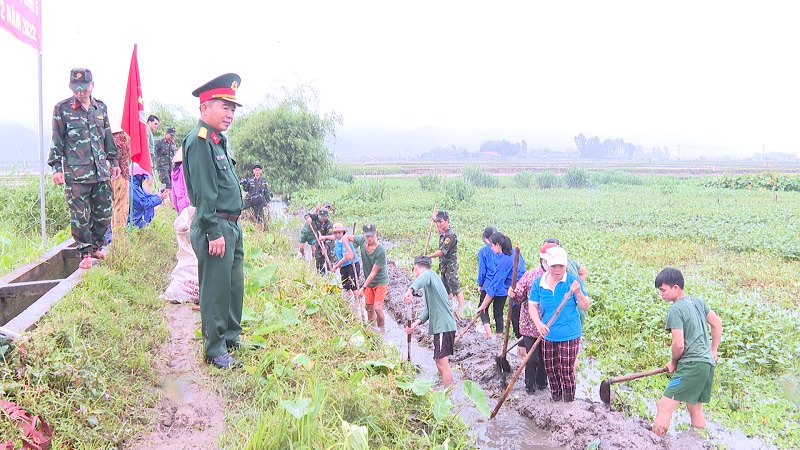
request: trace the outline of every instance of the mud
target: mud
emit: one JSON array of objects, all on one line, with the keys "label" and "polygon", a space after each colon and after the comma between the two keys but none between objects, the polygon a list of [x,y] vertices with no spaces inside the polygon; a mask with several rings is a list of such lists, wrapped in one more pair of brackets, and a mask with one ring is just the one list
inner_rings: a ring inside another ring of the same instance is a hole
[{"label": "mud", "polygon": [[199,311],[193,311],[190,304],[177,305],[167,304],[164,309],[171,330],[169,338],[159,351],[155,363],[156,369],[162,381],[161,388],[165,394],[156,408],[159,418],[150,434],[142,437],[133,442],[125,448],[156,450],[179,449],[201,449],[214,450],[218,448],[216,440],[223,433],[225,422],[225,409],[223,400],[208,388],[210,384],[205,366],[199,353],[201,348],[194,336],[194,331],[199,325]]},{"label": "mud", "polygon": [[[593,401],[578,389],[576,401],[569,403],[551,401],[549,391],[538,391],[531,396],[524,391],[524,380],[519,379],[501,410],[511,407],[522,416],[530,419],[536,427],[549,433],[550,444],[569,449],[585,449],[589,443],[600,441],[600,448],[619,449],[654,449],[693,450],[712,447],[710,443],[702,440],[696,433],[690,431],[659,437],[650,431],[651,424],[640,419],[626,418],[622,413],[612,411],[602,403]],[[452,369],[458,371],[461,379],[469,379],[480,385],[487,395],[490,408],[494,408],[503,391],[500,373],[496,367],[495,356],[499,355],[502,341],[488,341],[481,332],[473,330],[467,332],[457,345],[451,363]],[[405,326],[406,308],[401,297],[412,281],[409,277],[410,268],[399,268],[391,260],[388,264],[390,284],[385,308],[393,315],[401,326]],[[427,333],[427,325],[423,324],[415,330],[414,337],[420,346],[432,348],[432,339]],[[508,384],[519,364],[520,359],[513,350],[507,354],[513,372],[507,375]],[[416,317],[424,306],[422,298],[415,298],[413,306]],[[456,319],[460,330],[468,324],[468,320]],[[517,439],[526,440],[527,436],[519,435]]]}]

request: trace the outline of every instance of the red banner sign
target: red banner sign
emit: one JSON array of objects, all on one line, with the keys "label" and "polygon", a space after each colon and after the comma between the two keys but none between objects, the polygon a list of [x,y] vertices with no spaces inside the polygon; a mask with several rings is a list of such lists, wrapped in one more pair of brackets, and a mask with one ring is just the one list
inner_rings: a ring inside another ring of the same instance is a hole
[{"label": "red banner sign", "polygon": [[11,33],[19,40],[31,46],[41,52],[41,19],[40,0],[0,0],[0,27],[6,29]]}]

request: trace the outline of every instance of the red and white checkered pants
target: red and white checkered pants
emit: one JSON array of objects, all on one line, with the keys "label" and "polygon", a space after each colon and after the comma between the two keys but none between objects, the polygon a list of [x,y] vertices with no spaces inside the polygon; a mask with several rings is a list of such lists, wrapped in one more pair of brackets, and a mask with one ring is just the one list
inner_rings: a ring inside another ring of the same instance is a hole
[{"label": "red and white checkered pants", "polygon": [[576,379],[574,369],[575,363],[580,345],[580,337],[572,340],[561,342],[554,342],[546,340],[542,340],[542,357],[551,392],[551,398],[556,399],[567,398],[574,399],[576,388]]}]

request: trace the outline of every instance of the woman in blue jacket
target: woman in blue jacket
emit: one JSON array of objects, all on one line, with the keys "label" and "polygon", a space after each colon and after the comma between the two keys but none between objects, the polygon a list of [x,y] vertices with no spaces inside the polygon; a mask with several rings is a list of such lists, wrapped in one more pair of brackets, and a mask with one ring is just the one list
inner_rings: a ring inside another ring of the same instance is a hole
[{"label": "woman in blue jacket", "polygon": [[[494,226],[489,226],[485,228],[482,236],[485,244],[478,252],[478,270],[477,281],[479,296],[479,302],[482,303],[486,296],[486,292],[483,287],[486,284],[491,280],[494,274],[499,255],[495,254],[491,246],[489,239],[497,230]],[[485,331],[485,336],[490,339],[492,336],[488,314],[484,312],[481,316]]]},{"label": "woman in blue jacket", "polygon": [[[499,256],[495,270],[491,279],[484,283],[483,288],[486,293],[485,297],[477,312],[481,314],[482,322],[487,326],[489,322],[489,318],[487,310],[490,303],[493,304],[493,314],[495,321],[495,332],[502,335],[504,328],[504,311],[509,289],[512,283],[512,275],[517,277],[521,275],[518,268],[517,274],[513,274],[513,253],[511,239],[499,232],[494,232],[489,239],[492,251]],[[519,266],[524,274],[524,260],[520,254]]]}]

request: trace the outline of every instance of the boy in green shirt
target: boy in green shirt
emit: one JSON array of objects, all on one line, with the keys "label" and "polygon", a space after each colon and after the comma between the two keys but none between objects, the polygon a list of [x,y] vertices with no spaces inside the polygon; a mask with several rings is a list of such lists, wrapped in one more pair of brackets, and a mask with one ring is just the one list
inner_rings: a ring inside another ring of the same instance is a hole
[{"label": "boy in green shirt", "polygon": [[406,332],[410,334],[421,324],[430,320],[428,331],[433,336],[434,346],[433,356],[444,388],[452,384],[452,374],[449,364],[449,356],[453,354],[454,342],[456,331],[456,325],[447,291],[439,276],[431,270],[431,259],[427,256],[422,255],[415,258],[413,272],[416,278],[404,295],[404,301],[408,304],[412,303],[414,293],[423,291],[426,306],[419,318],[406,328]]},{"label": "boy in green shirt", "polygon": [[352,236],[344,235],[342,241],[348,255],[350,255],[350,247],[348,242],[352,242],[357,247],[361,248],[361,258],[365,279],[357,292],[358,298],[365,297],[365,308],[368,314],[368,320],[375,323],[379,328],[383,329],[385,322],[383,307],[388,291],[389,278],[388,280],[386,253],[384,247],[378,242],[376,226],[372,223],[366,223],[362,229],[362,234]]},{"label": "boy in green shirt", "polygon": [[[666,329],[671,331],[672,337],[671,353],[672,357],[666,368],[673,376],[657,405],[657,411],[652,430],[655,434],[663,436],[669,428],[672,413],[681,402],[686,402],[692,425],[697,428],[705,428],[706,422],[701,403],[709,403],[714,374],[714,369],[722,333],[722,322],[718,315],[702,300],[688,295],[684,293],[684,278],[679,270],[667,267],[656,276],[655,285],[664,301],[672,303],[667,311]],[[710,325],[710,339],[706,324]]]}]

